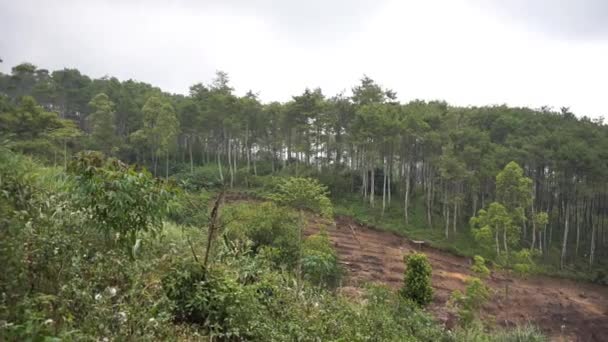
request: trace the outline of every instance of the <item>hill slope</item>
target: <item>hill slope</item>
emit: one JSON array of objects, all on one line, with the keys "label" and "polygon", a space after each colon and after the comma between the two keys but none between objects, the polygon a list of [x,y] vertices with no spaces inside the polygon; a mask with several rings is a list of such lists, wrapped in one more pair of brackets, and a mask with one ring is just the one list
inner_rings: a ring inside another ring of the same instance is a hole
[{"label": "hill slope", "polygon": [[[608,333],[608,287],[571,281],[564,279],[536,276],[524,279],[512,275],[502,271],[493,271],[487,282],[494,292],[492,299],[483,309],[487,319],[494,316],[496,324],[505,326],[530,322],[540,328],[553,338],[563,337],[587,341],[601,341]],[[403,256],[417,249],[409,240],[391,233],[377,230],[360,224],[348,217],[338,216],[334,226],[326,228],[342,264],[347,272],[345,287],[354,291],[365,282],[383,282],[395,288],[401,287],[404,268]],[[464,289],[466,278],[471,275],[469,259],[429,247],[424,247],[422,251],[428,255],[433,267],[433,286],[435,290],[435,299],[429,310],[448,326],[453,324],[453,319],[447,311],[445,305],[451,292],[457,289]],[[311,216],[306,232],[309,236],[319,230],[323,223],[316,218]]]}]

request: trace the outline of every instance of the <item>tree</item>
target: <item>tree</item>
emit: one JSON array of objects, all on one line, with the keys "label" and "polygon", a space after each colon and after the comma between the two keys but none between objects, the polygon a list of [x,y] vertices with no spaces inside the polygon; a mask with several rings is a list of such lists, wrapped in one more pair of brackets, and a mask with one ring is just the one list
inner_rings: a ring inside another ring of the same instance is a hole
[{"label": "tree", "polygon": [[404,298],[409,299],[421,306],[425,306],[431,302],[433,294],[433,290],[431,284],[432,267],[425,254],[421,253],[414,253],[404,258],[406,265],[404,277],[404,284],[400,292],[401,296]]},{"label": "tree", "polygon": [[144,126],[141,131],[135,132],[134,138],[142,140],[146,142],[151,154],[153,161],[153,166],[154,174],[157,175],[157,170],[158,158],[164,154],[166,158],[166,168],[165,176],[168,177],[169,163],[169,151],[174,146],[179,130],[179,124],[174,110],[171,104],[167,101],[155,96],[149,98],[142,110],[144,114]]},{"label": "tree", "polygon": [[76,125],[72,120],[61,119],[62,126],[50,132],[49,136],[54,140],[60,143],[62,147],[64,158],[64,169],[67,169],[68,163],[67,153],[68,147],[68,143],[73,142],[77,138],[82,137],[83,133]]},{"label": "tree", "polygon": [[500,240],[502,236],[503,251],[508,253],[508,246],[513,243],[517,236],[517,231],[514,227],[512,217],[509,215],[507,209],[500,203],[494,202],[489,205],[488,210],[481,209],[476,217],[471,218],[471,224],[473,228],[473,235],[477,241],[485,245],[491,244],[492,236],[495,243],[495,247],[496,255],[499,256],[501,252]]},{"label": "tree", "polygon": [[[298,237],[300,244],[302,240],[304,221],[304,210],[307,209],[321,213],[322,217],[331,218],[333,215],[333,210],[331,202],[328,196],[327,188],[314,179],[306,178],[290,177],[279,184],[275,192],[267,196],[272,200],[278,204],[295,208],[299,211],[300,220]],[[302,267],[302,252],[298,259],[298,292],[301,285]]]},{"label": "tree", "polygon": [[13,136],[14,142],[13,147],[17,150],[26,153],[41,155],[45,155],[53,150],[49,137],[49,133],[62,127],[65,123],[60,120],[55,112],[48,112],[38,105],[33,97],[29,96],[23,96],[15,108],[9,107],[0,113],[0,132]]},{"label": "tree", "polygon": [[91,125],[91,133],[92,143],[95,148],[107,155],[111,155],[117,152],[118,141],[116,134],[114,104],[105,93],[100,93],[93,98],[88,104],[92,111],[89,117]]},{"label": "tree", "polygon": [[281,205],[292,207],[301,212],[306,209],[316,212],[327,218],[333,217],[333,210],[331,202],[328,196],[327,187],[321,184],[315,179],[309,178],[291,177],[282,181],[274,192],[267,197],[272,200]]},{"label": "tree", "polygon": [[523,174],[523,170],[516,162],[512,161],[506,165],[504,169],[496,175],[496,192],[497,200],[505,206],[505,207],[513,217],[515,219],[525,220],[524,213],[524,208],[528,207],[531,200],[532,183],[531,179],[524,176]]}]

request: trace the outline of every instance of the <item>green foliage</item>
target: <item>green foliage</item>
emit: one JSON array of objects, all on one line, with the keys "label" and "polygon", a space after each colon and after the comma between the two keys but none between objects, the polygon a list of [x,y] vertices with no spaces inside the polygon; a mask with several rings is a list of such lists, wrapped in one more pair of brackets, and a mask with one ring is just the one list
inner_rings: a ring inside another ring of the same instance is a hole
[{"label": "green foliage", "polygon": [[450,299],[449,305],[455,310],[461,327],[468,328],[472,325],[477,318],[482,307],[490,297],[490,289],[485,285],[481,279],[474,277],[467,279],[467,285],[464,293],[458,290],[454,291]]},{"label": "green foliage", "polygon": [[145,171],[139,172],[115,159],[106,159],[102,154],[94,152],[79,153],[70,165],[69,170],[75,177],[74,201],[76,206],[85,216],[90,218],[90,224],[94,227],[108,235],[117,234],[116,239],[130,245],[134,245],[138,232],[156,232],[161,228],[163,219],[171,194]]},{"label": "green foliage", "polygon": [[337,255],[331,244],[329,237],[326,232],[322,232],[312,235],[304,240],[302,248],[302,269],[305,279],[316,285],[332,288],[338,287],[342,271],[338,263]]},{"label": "green foliage", "polygon": [[118,340],[155,340],[182,335],[181,329],[171,325],[168,303],[159,289],[155,272],[162,272],[166,262],[176,254],[175,249],[186,249],[180,239],[166,240],[162,233],[156,241],[145,234],[141,236],[139,257],[133,261],[132,256],[103,243],[104,236],[73,203],[71,193],[75,180],[53,169],[45,169],[25,158],[0,148],[0,209],[2,213],[0,223],[0,257],[4,272],[0,276],[0,292],[4,293],[0,302],[0,340],[7,341],[36,340],[93,340],[105,337]]},{"label": "green foliage", "polygon": [[484,258],[481,256],[477,255],[475,256],[474,257],[474,261],[472,266],[471,267],[471,271],[475,273],[477,275],[482,278],[486,278],[490,275],[490,271],[488,267],[486,266],[486,262]]},{"label": "green foliage", "polygon": [[536,254],[536,252],[529,249],[523,249],[513,254],[513,268],[516,273],[521,276],[527,275],[531,273],[535,270],[536,265],[534,259],[533,259]]},{"label": "green foliage", "polygon": [[172,177],[185,188],[191,191],[199,191],[205,189],[212,189],[221,187],[223,183],[220,177],[217,165],[210,164],[212,165],[198,166],[191,170],[183,170],[173,175]]},{"label": "green foliage", "polygon": [[406,268],[404,278],[404,284],[400,292],[402,297],[411,300],[421,306],[425,306],[432,301],[433,293],[431,283],[432,267],[425,254],[421,253],[414,253],[405,257]]},{"label": "green foliage", "polygon": [[240,337],[245,338],[250,334],[249,327],[252,322],[252,316],[262,308],[257,300],[254,288],[240,284],[226,271],[221,268],[216,268],[205,270],[199,263],[186,262],[175,266],[163,280],[163,286],[167,296],[174,306],[173,312],[175,319],[179,322],[184,322],[198,325],[205,329],[213,336],[228,339]]},{"label": "green foliage", "polygon": [[60,120],[56,112],[49,112],[39,105],[33,97],[29,96],[24,96],[19,101],[16,107],[8,106],[0,111],[0,135],[6,136],[10,136],[13,141],[11,145],[12,149],[25,153],[38,156],[48,160],[48,156],[53,152],[54,148],[52,141],[52,132],[62,128],[66,125],[66,121]]},{"label": "green foliage", "polygon": [[310,178],[289,177],[278,184],[276,192],[267,196],[272,200],[282,205],[290,206],[300,210],[304,209],[308,209],[319,213],[323,216],[329,218],[333,216],[333,208],[330,200],[328,196],[327,188],[314,179]]},{"label": "green foliage", "polygon": [[[252,243],[240,243],[241,235],[231,235],[234,228],[229,221],[238,213],[256,227],[255,239],[277,245],[270,237],[283,234],[276,221],[290,226],[296,232],[297,221],[294,212],[271,204],[251,204],[245,209],[228,209],[223,217],[227,229],[217,248],[216,259],[206,271],[193,261],[192,253],[200,254],[206,245],[205,227],[192,227],[168,223],[155,234],[143,232],[138,235],[136,258],[104,242],[107,234],[83,212],[79,201],[73,201],[71,191],[80,186],[78,177],[105,177],[105,173],[129,172],[116,162],[97,155],[80,156],[70,169],[76,176],[69,176],[58,170],[43,168],[26,158],[0,147],[0,261],[4,271],[0,275],[0,322],[0,341],[106,340],[129,341],[183,340],[200,339],[270,341],[452,341],[452,337],[414,303],[383,286],[372,286],[364,290],[363,300],[353,300],[316,286],[297,287],[293,268],[277,268],[273,256],[278,247],[262,246],[254,253]],[[327,255],[333,254],[327,237],[321,234],[304,241],[304,250]],[[274,226],[266,221],[265,212],[270,212]],[[199,196],[178,191],[177,196]],[[109,184],[120,184],[122,178],[114,179]],[[122,192],[123,187],[104,191]]]},{"label": "green foliage", "polygon": [[[516,162],[512,161],[506,165],[504,169],[496,175],[497,198],[509,211],[510,213],[514,215],[518,208],[527,208],[532,198],[532,180],[523,175],[523,170]],[[522,217],[514,217],[514,219]]]},{"label": "green foliage", "polygon": [[168,202],[168,207],[167,218],[177,224],[182,225],[200,227],[205,227],[208,223],[209,217],[206,209],[212,198],[212,193],[202,190],[198,192],[181,191]]},{"label": "green foliage", "polygon": [[110,155],[118,149],[118,143],[115,131],[115,114],[114,109],[115,105],[105,93],[98,94],[89,102],[92,112],[89,117],[91,122],[91,128],[92,130],[91,137],[94,148],[108,155]]},{"label": "green foliage", "polygon": [[[301,249],[298,236],[298,218],[291,209],[279,207],[275,203],[266,202],[257,204],[243,204],[227,207],[223,216],[223,222],[225,222],[225,234],[231,240],[251,240],[253,252],[257,253],[266,247],[272,248],[275,252],[270,254],[272,261],[277,265],[285,265],[289,267],[295,266]],[[265,252],[270,253],[270,249]]]}]

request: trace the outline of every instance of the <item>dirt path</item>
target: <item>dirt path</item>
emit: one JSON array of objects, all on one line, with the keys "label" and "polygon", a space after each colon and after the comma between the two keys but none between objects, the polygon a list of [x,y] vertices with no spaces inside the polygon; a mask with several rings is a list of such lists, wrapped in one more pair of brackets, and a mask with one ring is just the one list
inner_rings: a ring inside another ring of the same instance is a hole
[{"label": "dirt path", "polygon": [[[564,279],[544,277],[534,277],[527,279],[516,278],[503,272],[493,272],[487,282],[494,292],[493,299],[484,308],[485,319],[494,320],[497,325],[508,326],[529,322],[538,326],[554,340],[583,341],[604,341],[608,339],[608,287],[571,281]],[[359,224],[347,217],[337,217],[335,227],[326,227],[342,264],[347,271],[346,286],[357,287],[366,282],[383,282],[395,288],[401,287],[404,269],[403,256],[416,250],[415,246],[406,239],[389,232],[379,231]],[[450,327],[453,320],[445,308],[446,302],[451,292],[457,289],[464,289],[466,277],[471,276],[469,259],[425,246],[422,251],[429,257],[433,267],[432,283],[435,290],[434,301],[429,309],[443,323]],[[306,231],[307,235],[317,232],[322,223],[313,217]]]}]

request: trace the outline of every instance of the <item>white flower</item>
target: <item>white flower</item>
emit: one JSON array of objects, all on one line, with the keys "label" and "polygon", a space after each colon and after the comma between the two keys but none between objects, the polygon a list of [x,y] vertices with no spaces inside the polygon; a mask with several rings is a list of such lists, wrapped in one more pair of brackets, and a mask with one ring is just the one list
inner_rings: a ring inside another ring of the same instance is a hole
[{"label": "white flower", "polygon": [[149,323],[150,323],[155,327],[159,326],[158,325],[158,323],[155,318],[151,318],[149,319]]},{"label": "white flower", "polygon": [[121,311],[117,314],[118,318],[118,320],[122,323],[126,322],[127,321],[127,317],[126,313]]},{"label": "white flower", "polygon": [[110,297],[114,297],[117,293],[117,288],[115,287],[109,287],[107,290],[109,294]]},{"label": "white flower", "polygon": [[94,298],[98,301],[102,299],[102,295],[99,293],[97,294],[96,294]]},{"label": "white flower", "polygon": [[44,321],[45,326],[46,325],[50,325],[54,323],[53,319],[48,319]]}]

